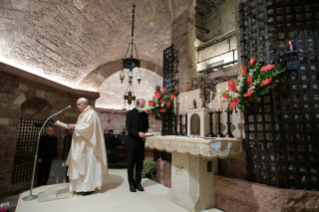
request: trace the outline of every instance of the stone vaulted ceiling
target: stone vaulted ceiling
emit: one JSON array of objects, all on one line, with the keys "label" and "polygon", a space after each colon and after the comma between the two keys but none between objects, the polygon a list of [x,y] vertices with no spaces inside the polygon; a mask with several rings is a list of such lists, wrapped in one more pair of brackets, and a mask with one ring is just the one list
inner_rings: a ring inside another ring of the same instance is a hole
[{"label": "stone vaulted ceiling", "polygon": [[74,88],[91,72],[100,66],[109,62],[122,59],[130,42],[132,14],[132,5],[136,2],[135,35],[135,41],[140,59],[156,65],[162,67],[162,51],[171,44],[171,19],[167,0],[139,0],[134,2],[125,0],[11,0],[0,0],[0,61],[23,69],[59,82]]}]

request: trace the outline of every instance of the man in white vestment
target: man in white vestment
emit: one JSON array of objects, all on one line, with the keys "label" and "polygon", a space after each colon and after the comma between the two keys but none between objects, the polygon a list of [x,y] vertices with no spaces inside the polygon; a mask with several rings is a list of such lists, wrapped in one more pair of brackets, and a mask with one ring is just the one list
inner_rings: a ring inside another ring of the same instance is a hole
[{"label": "man in white vestment", "polygon": [[69,128],[73,130],[72,142],[71,147],[66,164],[68,167],[68,171],[67,175],[69,176],[70,184],[70,191],[81,192],[83,196],[89,195],[97,189],[101,189],[102,188],[104,176],[108,174],[106,150],[104,136],[99,117],[93,108],[88,104],[88,100],[84,98],[80,98],[77,102],[77,107],[81,113],[76,124],[68,124]]}]

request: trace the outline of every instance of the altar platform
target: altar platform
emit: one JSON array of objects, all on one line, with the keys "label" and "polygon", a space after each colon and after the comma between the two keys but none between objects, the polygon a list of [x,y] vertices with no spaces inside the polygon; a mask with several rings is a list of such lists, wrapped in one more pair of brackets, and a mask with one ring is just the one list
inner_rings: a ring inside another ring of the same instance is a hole
[{"label": "altar platform", "polygon": [[[74,193],[73,197],[69,198],[43,202],[38,202],[38,200],[24,201],[22,198],[28,195],[30,191],[24,192],[20,195],[17,207],[16,212],[61,212],[59,211],[68,212],[106,211],[111,212],[187,212],[187,210],[168,200],[167,196],[169,188],[149,179],[145,178],[143,179],[142,184],[145,188],[145,192],[139,192],[133,193],[129,191],[127,179],[127,169],[109,169],[110,175],[106,178],[107,182],[103,186],[101,190],[97,190],[92,194],[88,196],[82,196],[81,194]],[[34,194],[52,189],[57,185],[49,185],[36,188],[33,191]],[[68,186],[68,184],[60,184],[58,189]]]}]

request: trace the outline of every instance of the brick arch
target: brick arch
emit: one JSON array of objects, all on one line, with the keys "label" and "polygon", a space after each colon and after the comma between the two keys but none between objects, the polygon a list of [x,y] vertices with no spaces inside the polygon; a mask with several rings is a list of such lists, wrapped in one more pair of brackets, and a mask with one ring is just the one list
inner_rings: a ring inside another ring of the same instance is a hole
[{"label": "brick arch", "polygon": [[50,95],[46,95],[46,92],[42,90],[37,90],[39,91],[34,89],[30,90],[20,93],[21,94],[17,96],[13,102],[13,105],[16,107],[22,108],[21,107],[23,104],[31,99],[36,99],[36,98],[45,100],[48,104],[52,106],[53,105],[56,103],[53,98],[50,98]]},{"label": "brick arch", "polygon": [[21,104],[20,111],[20,116],[37,117],[35,116],[43,117],[47,117],[51,115],[53,110],[53,104],[50,104],[46,99],[39,97],[33,97],[28,99]]},{"label": "brick arch", "polygon": [[[88,74],[76,87],[76,89],[87,90],[95,90],[97,91],[101,84],[109,77],[113,74],[120,70],[122,66],[122,60],[117,60],[105,64],[99,67]],[[163,76],[163,72],[162,68],[155,64],[144,60],[141,60],[140,67],[154,72],[162,77]]]}]

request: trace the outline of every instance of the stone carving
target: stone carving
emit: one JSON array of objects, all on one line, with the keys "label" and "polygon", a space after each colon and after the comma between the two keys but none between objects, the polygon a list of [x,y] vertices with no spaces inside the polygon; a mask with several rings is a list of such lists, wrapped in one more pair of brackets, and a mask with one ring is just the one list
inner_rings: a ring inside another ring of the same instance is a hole
[{"label": "stone carving", "polygon": [[195,98],[193,101],[193,108],[196,109],[197,107],[197,103]]},{"label": "stone carving", "polygon": [[182,165],[178,166],[180,165],[176,165],[176,172],[177,176],[183,176],[184,167]]}]

